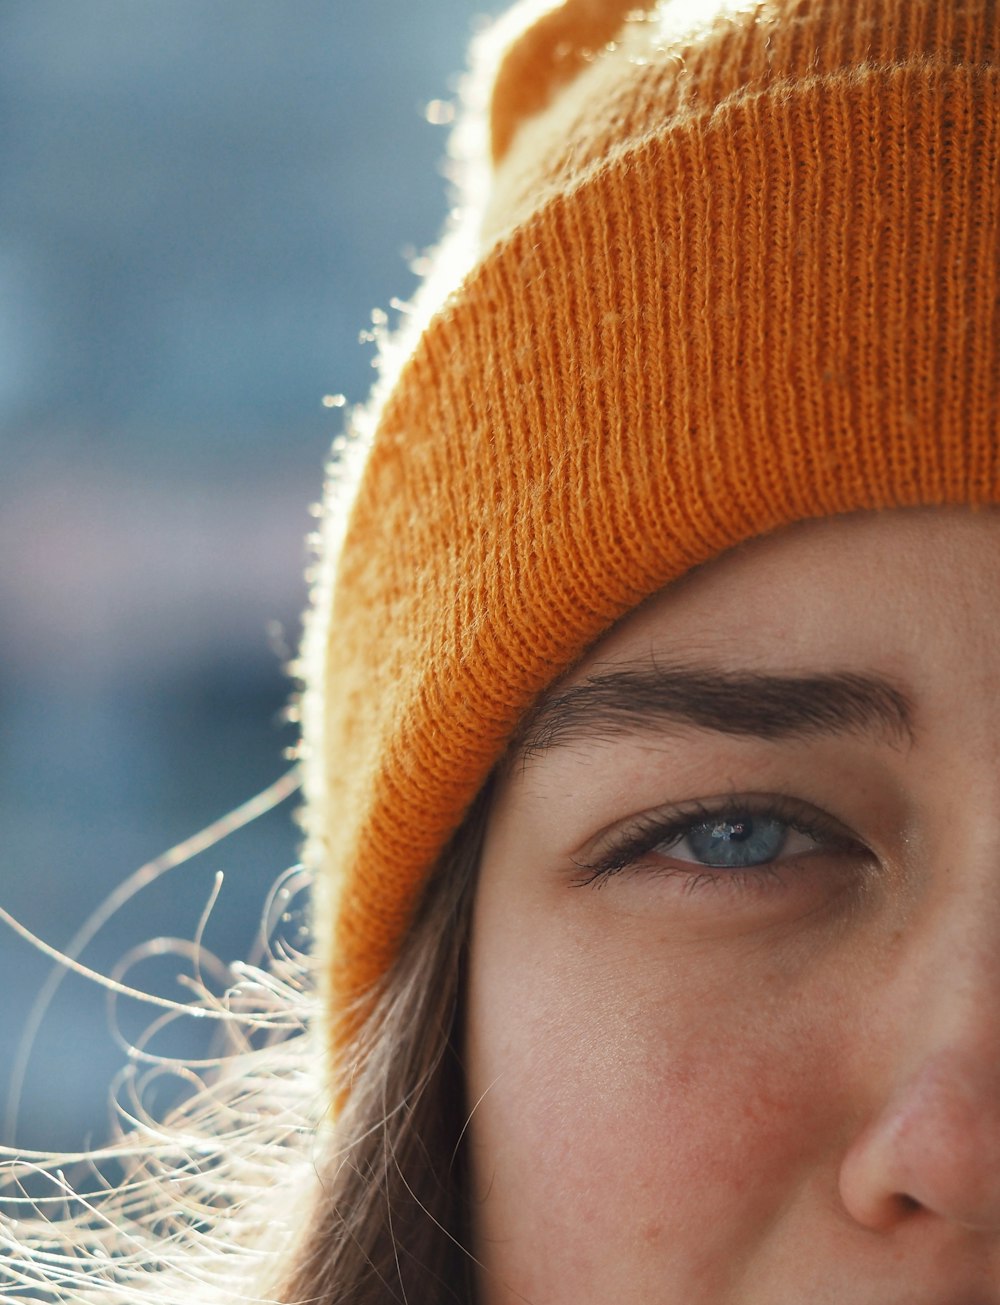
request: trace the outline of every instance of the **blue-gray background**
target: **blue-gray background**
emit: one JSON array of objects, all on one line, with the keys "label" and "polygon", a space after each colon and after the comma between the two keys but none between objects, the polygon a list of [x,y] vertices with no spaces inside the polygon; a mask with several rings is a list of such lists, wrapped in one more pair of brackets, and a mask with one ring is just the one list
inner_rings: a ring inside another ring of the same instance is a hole
[{"label": "blue-gray background", "polygon": [[[450,101],[475,16],[504,6],[459,0],[2,0],[0,7],[0,124],[0,905],[55,946],[64,946],[87,914],[134,868],[256,793],[282,773],[293,734],[279,722],[288,689],[281,665],[298,638],[309,505],[318,499],[325,451],[343,416],[323,395],[363,398],[371,379],[371,347],[358,342],[373,313],[414,289],[407,260],[437,237],[447,202],[439,167],[447,132],[427,119],[429,101]],[[106,930],[83,959],[105,971],[138,942],[160,935],[191,938],[217,870],[226,876],[207,942],[227,962],[248,953],[268,886],[296,855],[288,803],[147,891]],[[108,1085],[123,1055],[112,1039],[101,991],[75,978],[64,985],[43,1026],[30,1065],[17,1139],[25,1147],[73,1147],[106,1134]],[[0,928],[0,1086],[48,963],[13,934]],[[182,996],[168,970],[133,975]],[[132,1034],[152,1015],[124,1011]]]}]

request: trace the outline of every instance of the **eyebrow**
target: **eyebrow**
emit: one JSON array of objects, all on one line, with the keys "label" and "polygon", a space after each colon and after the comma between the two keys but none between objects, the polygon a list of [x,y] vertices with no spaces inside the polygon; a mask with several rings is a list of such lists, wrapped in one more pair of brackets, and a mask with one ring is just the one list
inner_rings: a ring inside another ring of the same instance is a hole
[{"label": "eyebrow", "polygon": [[546,696],[527,716],[514,740],[510,755],[526,762],[554,748],[584,740],[604,740],[630,733],[653,734],[670,727],[692,727],[728,735],[773,740],[837,734],[866,734],[895,745],[914,741],[913,712],[910,699],[902,687],[881,676],[848,672],[788,675],[728,671],[708,667],[654,664],[600,673]]}]

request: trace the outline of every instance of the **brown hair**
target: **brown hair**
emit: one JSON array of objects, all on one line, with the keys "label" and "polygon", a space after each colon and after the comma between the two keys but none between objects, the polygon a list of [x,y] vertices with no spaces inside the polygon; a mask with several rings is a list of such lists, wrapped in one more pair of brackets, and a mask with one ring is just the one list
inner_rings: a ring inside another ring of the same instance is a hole
[{"label": "brown hair", "polygon": [[304,1232],[277,1287],[282,1302],[318,1301],[362,1305],[401,1300],[473,1303],[472,1256],[467,1243],[468,1177],[461,1143],[467,1118],[461,1043],[464,958],[479,856],[490,801],[487,783],[435,869],[398,958],[381,987],[372,1013],[343,1057],[341,1076],[347,1102],[331,1130],[320,1161],[317,1195]]},{"label": "brown hair", "polygon": [[[173,1014],[215,1017],[225,1038],[217,1055],[204,1062],[165,1062],[142,1047],[121,1088],[127,1127],[106,1146],[79,1156],[1,1151],[0,1216],[6,1246],[0,1284],[36,1299],[91,1301],[105,1305],[182,1305],[195,1293],[207,1305],[273,1301],[333,1305],[436,1301],[472,1305],[475,1298],[466,1232],[468,1201],[462,1139],[467,1116],[461,1043],[464,960],[480,851],[490,800],[487,784],[436,866],[397,961],[381,984],[372,1012],[340,1063],[339,1082],[321,1074],[322,1006],[313,993],[311,959],[278,933],[265,967],[239,966],[238,982],[221,997],[206,989]],[[144,1082],[154,1083],[168,1067],[190,1094],[162,1117],[145,1107]],[[265,915],[291,919],[292,936],[298,936],[293,898],[306,886],[292,871],[277,882]],[[331,1097],[345,1101],[335,1121],[328,1118]]]}]

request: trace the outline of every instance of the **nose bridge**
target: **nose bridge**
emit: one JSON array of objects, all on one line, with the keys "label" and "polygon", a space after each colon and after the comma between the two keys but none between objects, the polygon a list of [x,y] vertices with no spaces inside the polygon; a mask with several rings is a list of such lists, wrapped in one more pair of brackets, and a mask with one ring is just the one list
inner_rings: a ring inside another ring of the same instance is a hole
[{"label": "nose bridge", "polygon": [[941,855],[938,873],[931,878],[933,887],[912,922],[912,936],[904,941],[899,958],[900,978],[912,1010],[900,1013],[912,1040],[909,1054],[918,1062],[927,1058],[936,1063],[947,1047],[969,1068],[980,1059],[984,1073],[1000,1076],[1000,823],[996,832],[979,830],[979,836]]}]

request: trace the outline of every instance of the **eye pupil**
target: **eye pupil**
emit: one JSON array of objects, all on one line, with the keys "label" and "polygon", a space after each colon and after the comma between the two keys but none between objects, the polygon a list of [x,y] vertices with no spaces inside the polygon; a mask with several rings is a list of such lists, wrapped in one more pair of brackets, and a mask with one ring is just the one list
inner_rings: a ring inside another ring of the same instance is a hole
[{"label": "eye pupil", "polygon": [[717,819],[693,826],[688,831],[685,840],[695,860],[709,866],[739,868],[766,863],[774,859],[781,850],[788,834],[788,826],[779,820],[755,817],[745,813],[738,813],[726,819]]},{"label": "eye pupil", "polygon": [[711,837],[715,840],[719,840],[727,842],[743,842],[750,838],[754,831],[754,822],[749,817],[745,817],[730,821],[718,822],[711,827]]}]

